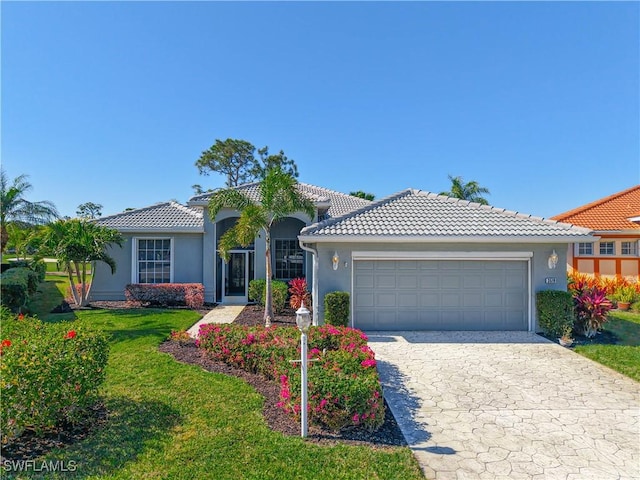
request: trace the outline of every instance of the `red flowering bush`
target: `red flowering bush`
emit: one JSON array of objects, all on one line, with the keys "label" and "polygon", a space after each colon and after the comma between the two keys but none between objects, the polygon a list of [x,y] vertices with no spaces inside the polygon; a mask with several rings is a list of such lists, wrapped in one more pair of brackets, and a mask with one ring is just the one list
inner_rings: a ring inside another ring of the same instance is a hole
[{"label": "red flowering bush", "polygon": [[607,314],[612,307],[612,303],[606,296],[606,291],[598,287],[592,287],[574,294],[574,300],[576,316],[576,329],[580,333],[588,338],[593,338],[607,320]]},{"label": "red flowering bush", "polygon": [[128,302],[151,305],[166,306],[172,306],[185,305],[191,308],[201,308],[204,304],[204,285],[197,283],[174,283],[170,284],[128,284],[125,288],[125,296]]},{"label": "red flowering bush", "polygon": [[104,380],[108,353],[108,343],[105,335],[82,322],[74,321],[71,329],[68,322],[51,324],[42,322],[35,318],[26,318],[22,321],[2,313],[2,355],[0,359],[0,390],[2,394],[2,408],[0,412],[0,433],[4,443],[19,435],[26,429],[32,429],[40,433],[62,421],[76,423],[82,420],[87,409],[96,402],[99,387]]},{"label": "red flowering bush", "polygon": [[311,309],[311,296],[308,290],[306,279],[302,278],[294,278],[289,283],[289,289],[290,299],[289,301],[291,309],[298,310],[301,306],[303,302],[307,308]]},{"label": "red flowering bush", "polygon": [[[327,325],[311,328],[308,335],[308,357],[317,361],[309,362],[308,376],[309,408],[309,420],[335,430],[359,424],[373,431],[381,426],[384,420],[384,410],[379,379],[373,351],[368,347],[366,335],[357,329]],[[300,416],[300,364],[289,361],[300,358],[300,332],[294,327],[251,327],[223,324],[207,324],[200,327],[199,346],[207,350],[212,358],[264,376],[278,382],[280,386],[280,401],[277,405],[295,416]]]}]

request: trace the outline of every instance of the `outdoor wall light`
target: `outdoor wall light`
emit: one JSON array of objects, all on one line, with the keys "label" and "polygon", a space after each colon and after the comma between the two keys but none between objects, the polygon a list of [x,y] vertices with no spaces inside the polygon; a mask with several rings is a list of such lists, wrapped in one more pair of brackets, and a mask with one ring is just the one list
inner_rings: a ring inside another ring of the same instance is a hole
[{"label": "outdoor wall light", "polygon": [[333,255],[332,260],[333,270],[337,270],[339,266],[339,263],[340,259],[338,254],[336,250]]},{"label": "outdoor wall light", "polygon": [[555,269],[557,266],[558,260],[559,258],[555,250],[556,249],[554,249],[548,259],[548,268],[551,269]]}]

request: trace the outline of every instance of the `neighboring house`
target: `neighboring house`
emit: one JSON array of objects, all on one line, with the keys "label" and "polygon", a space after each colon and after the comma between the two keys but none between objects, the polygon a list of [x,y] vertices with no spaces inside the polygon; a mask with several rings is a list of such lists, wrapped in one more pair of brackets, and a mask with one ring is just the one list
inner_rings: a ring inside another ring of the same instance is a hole
[{"label": "neighboring house", "polygon": [[624,277],[640,281],[640,184],[630,188],[553,217],[555,220],[591,229],[599,239],[596,243],[578,242],[569,246],[567,258],[570,269],[581,273],[605,277]]},{"label": "neighboring house", "polygon": [[[544,289],[566,290],[566,252],[568,243],[595,241],[588,229],[416,190],[406,190],[376,202],[372,202],[307,184],[297,184],[300,191],[314,201],[317,214],[311,219],[301,214],[292,216],[274,227],[272,234],[273,269],[275,278],[286,280],[304,275],[312,287],[314,318],[321,324],[324,317],[324,297],[328,292],[341,290],[351,293],[351,325],[361,329],[382,330],[420,329],[425,330],[538,330],[535,318],[535,292]],[[117,259],[118,269],[114,276],[103,266],[97,267],[92,290],[92,299],[122,299],[126,283],[195,282],[204,283],[206,300],[227,303],[247,302],[248,280],[265,276],[265,241],[258,237],[253,245],[232,251],[228,264],[222,261],[216,251],[219,238],[238,218],[238,211],[221,210],[213,223],[208,219],[207,206],[210,193],[191,198],[187,207],[170,202],[99,219],[97,223],[118,229],[127,238],[123,249],[115,248],[109,252]],[[257,183],[237,187],[252,199],[258,200]]]}]

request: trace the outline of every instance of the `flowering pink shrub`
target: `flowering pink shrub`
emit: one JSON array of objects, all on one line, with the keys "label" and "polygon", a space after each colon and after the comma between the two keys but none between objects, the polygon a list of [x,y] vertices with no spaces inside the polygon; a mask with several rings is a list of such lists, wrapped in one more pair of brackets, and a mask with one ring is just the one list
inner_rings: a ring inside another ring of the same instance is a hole
[{"label": "flowering pink shrub", "polygon": [[128,284],[125,288],[125,296],[128,302],[152,305],[169,306],[185,305],[191,308],[198,308],[203,306],[204,302],[204,288],[202,284],[198,283],[172,283],[168,284]]},{"label": "flowering pink shrub", "polygon": [[[374,431],[384,422],[384,408],[374,352],[368,347],[366,335],[357,329],[327,325],[312,328],[308,334],[309,358],[317,360],[309,363],[308,378],[309,408],[309,420],[334,430],[356,425],[360,425]],[[294,416],[300,416],[300,364],[289,361],[300,358],[300,332],[294,327],[250,327],[228,324],[207,324],[201,326],[198,345],[208,351],[212,358],[264,376],[279,383],[280,389],[280,400],[278,406]]]},{"label": "flowering pink shrub", "polygon": [[107,337],[88,323],[77,320],[71,322],[45,323],[35,318],[20,319],[5,316],[1,318],[3,338],[0,365],[0,390],[2,394],[2,408],[0,412],[0,435],[4,444],[28,429],[40,433],[62,422],[78,423],[84,419],[87,409],[97,402],[100,386],[105,378],[109,347]]}]

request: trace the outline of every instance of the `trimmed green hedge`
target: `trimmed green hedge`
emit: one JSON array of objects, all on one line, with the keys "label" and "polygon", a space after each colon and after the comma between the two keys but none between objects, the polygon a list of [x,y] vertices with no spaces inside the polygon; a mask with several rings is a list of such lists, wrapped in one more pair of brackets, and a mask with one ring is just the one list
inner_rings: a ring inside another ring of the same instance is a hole
[{"label": "trimmed green hedge", "polygon": [[350,296],[348,292],[340,291],[335,292],[331,292],[325,295],[324,300],[325,311],[324,312],[324,319],[326,324],[338,326],[348,326],[350,307]]},{"label": "trimmed green hedge", "polygon": [[[271,280],[273,308],[277,314],[285,310],[288,293],[288,287],[285,282],[278,280]],[[266,300],[266,279],[254,279],[249,282],[249,299],[264,307]]]},{"label": "trimmed green hedge", "polygon": [[0,414],[0,432],[4,442],[19,435],[26,429],[34,429],[38,434],[62,422],[78,423],[84,419],[87,409],[96,403],[98,390],[104,380],[109,348],[106,336],[101,332],[82,322],[44,323],[34,318],[9,316],[3,309],[2,320],[2,343],[0,349],[0,389],[2,393],[2,408]]},{"label": "trimmed green hedge", "polygon": [[19,308],[25,305],[31,295],[36,292],[40,282],[38,274],[29,268],[23,267],[16,267],[7,270],[0,275],[0,292],[2,304],[14,310]]},{"label": "trimmed green hedge", "polygon": [[567,329],[573,329],[574,321],[574,315],[573,298],[571,293],[563,291],[551,290],[537,291],[536,298],[536,306],[539,326],[542,328],[545,335],[553,337],[559,337],[563,335]]}]

